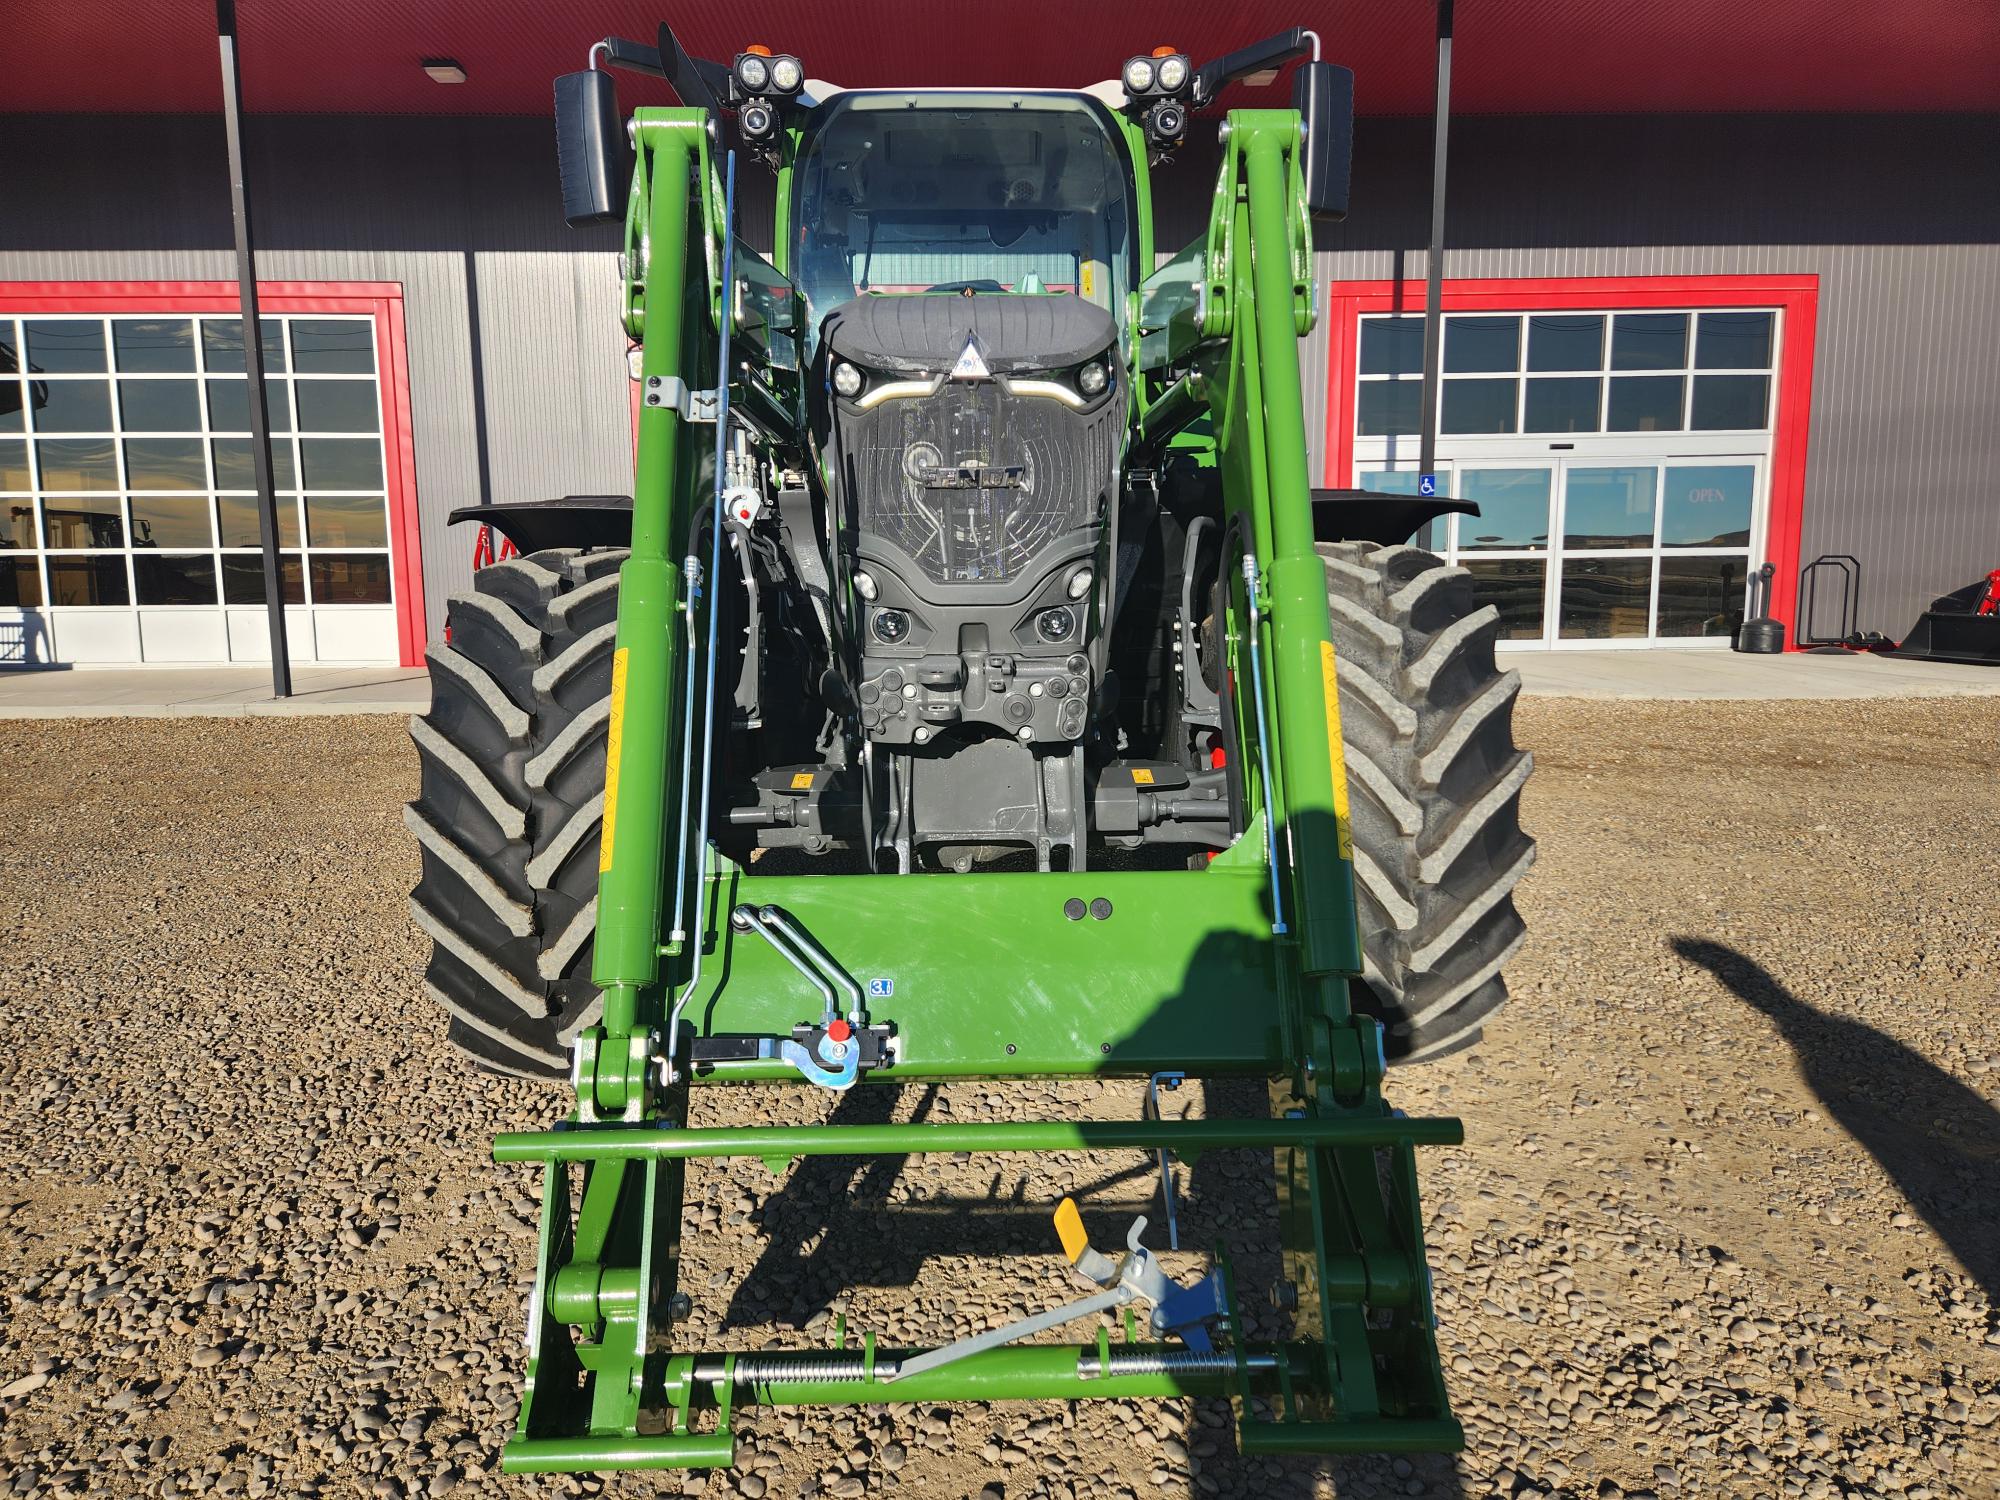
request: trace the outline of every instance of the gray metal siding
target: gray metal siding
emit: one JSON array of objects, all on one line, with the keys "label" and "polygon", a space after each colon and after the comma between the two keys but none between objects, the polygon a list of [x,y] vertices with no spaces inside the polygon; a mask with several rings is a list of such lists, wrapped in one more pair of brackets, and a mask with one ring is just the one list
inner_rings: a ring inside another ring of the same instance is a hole
[{"label": "gray metal siding", "polygon": [[[1458,277],[1817,273],[1821,285],[1802,555],[1851,551],[1864,561],[1862,626],[1900,634],[1930,598],[2000,564],[2000,166],[2000,117],[1461,119],[1454,130],[1447,275]],[[471,537],[445,528],[448,511],[489,493],[499,501],[630,488],[630,420],[623,338],[615,319],[615,234],[566,231],[557,215],[551,129],[545,120],[261,117],[250,128],[262,274],[269,279],[398,281],[404,290],[429,622],[442,630],[444,596],[469,581]],[[0,117],[0,279],[232,279],[220,122],[188,116],[103,123],[83,117]],[[1317,264],[1327,279],[1421,278],[1427,237],[1428,124],[1363,120],[1358,135],[1353,216],[1323,235]],[[1214,158],[1191,149],[1156,178],[1163,248],[1178,247],[1203,227]],[[1324,329],[1302,351],[1315,473],[1321,471],[1327,385]],[[769,175],[749,166],[741,178],[747,239],[769,238]]]}]

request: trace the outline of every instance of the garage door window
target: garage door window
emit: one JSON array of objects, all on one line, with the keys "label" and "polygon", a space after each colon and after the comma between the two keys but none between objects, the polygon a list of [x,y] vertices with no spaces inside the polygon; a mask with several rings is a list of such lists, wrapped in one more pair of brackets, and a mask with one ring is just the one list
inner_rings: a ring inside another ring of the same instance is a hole
[{"label": "garage door window", "polygon": [[[0,317],[0,606],[206,608],[265,603],[240,321],[232,317],[121,315]],[[265,318],[262,327],[286,601],[311,606],[384,605],[392,601],[379,353],[372,316],[296,315]]]}]

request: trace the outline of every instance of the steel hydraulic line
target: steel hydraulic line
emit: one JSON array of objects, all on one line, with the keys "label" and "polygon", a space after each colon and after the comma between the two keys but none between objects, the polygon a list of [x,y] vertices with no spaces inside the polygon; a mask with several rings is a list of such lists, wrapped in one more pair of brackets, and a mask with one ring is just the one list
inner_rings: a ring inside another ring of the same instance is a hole
[{"label": "steel hydraulic line", "polygon": [[1248,644],[1252,673],[1252,687],[1256,702],[1259,745],[1258,762],[1263,791],[1267,862],[1270,875],[1272,899],[1272,933],[1282,936],[1287,931],[1283,910],[1271,763],[1272,746],[1264,688],[1260,645],[1262,616],[1258,600],[1259,576],[1254,554],[1246,550],[1241,561],[1249,616]]},{"label": "steel hydraulic line", "polygon": [[822,1000],[822,1024],[830,1023],[838,1014],[838,1006],[832,985],[813,960],[809,950],[797,941],[797,931],[788,924],[781,926],[773,914],[782,919],[784,914],[774,907],[759,908],[748,903],[741,903],[731,912],[731,925],[742,931],[755,931],[820,993]]},{"label": "steel hydraulic line", "polygon": [[[726,157],[719,346],[717,375],[716,440],[705,672],[702,772],[699,821],[693,831],[699,842],[700,858],[697,881],[705,886],[708,869],[708,836],[715,737],[713,733],[719,626],[719,580],[723,529],[723,494],[725,490],[730,417],[729,395],[731,326],[733,319],[733,234],[736,161],[733,149]],[[679,1021],[699,982],[702,960],[702,943],[694,943],[690,976],[670,1010],[664,1040],[669,1080],[677,1074],[672,1059],[677,1051]],[[687,811],[690,799],[683,797],[682,848],[688,845]],[[689,722],[684,731],[691,735],[695,727]]]},{"label": "steel hydraulic line", "polygon": [[[685,941],[685,916],[691,804],[690,794],[695,739],[690,731],[683,741],[680,801],[681,826],[678,840],[674,913],[669,942],[678,943]],[[695,677],[693,661],[696,642],[695,608],[702,591],[702,572],[699,560],[690,549],[682,564],[687,590],[684,606],[686,640],[683,724],[693,726]]]},{"label": "steel hydraulic line", "polygon": [[782,933],[837,986],[846,992],[849,1000],[847,1019],[858,1029],[865,1025],[865,998],[861,987],[844,968],[790,913],[775,905],[765,905],[758,911],[764,923]]}]

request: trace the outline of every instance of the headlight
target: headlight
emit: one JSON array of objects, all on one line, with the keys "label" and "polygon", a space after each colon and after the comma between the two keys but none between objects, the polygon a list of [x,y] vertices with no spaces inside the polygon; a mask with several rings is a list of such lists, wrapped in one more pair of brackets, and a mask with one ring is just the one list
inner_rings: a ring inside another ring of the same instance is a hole
[{"label": "headlight", "polygon": [[738,118],[739,128],[745,138],[752,141],[760,140],[772,133],[776,125],[776,116],[771,107],[760,100],[752,100],[741,107]]},{"label": "headlight", "polygon": [[1129,60],[1123,71],[1123,84],[1128,94],[1138,95],[1149,91],[1153,86],[1155,75],[1154,65],[1149,58],[1136,57]]},{"label": "headlight", "polygon": [[1186,84],[1189,74],[1189,62],[1184,56],[1172,55],[1157,63],[1156,76],[1158,87],[1167,92],[1177,92]]},{"label": "headlight", "polygon": [[910,630],[910,617],[905,611],[891,609],[883,609],[875,612],[871,624],[872,633],[879,642],[892,645],[900,643],[907,638]]},{"label": "headlight", "polygon": [[761,94],[766,90],[771,81],[771,68],[765,58],[753,53],[745,53],[738,58],[734,67],[738,82],[748,94]]},{"label": "headlight", "polygon": [[1094,397],[1103,392],[1107,385],[1108,377],[1105,367],[1101,363],[1092,362],[1084,365],[1077,374],[1078,388],[1087,396]]},{"label": "headlight", "polygon": [[1067,591],[1070,598],[1081,599],[1089,590],[1093,581],[1093,574],[1091,568],[1085,567],[1076,571],[1068,580]]},{"label": "headlight", "polygon": [[796,93],[803,85],[802,66],[796,57],[782,56],[773,61],[770,68],[770,85],[780,93],[789,94]]},{"label": "headlight", "polygon": [[878,589],[876,582],[867,571],[857,570],[853,576],[853,585],[857,594],[865,601],[872,601],[877,597]]},{"label": "headlight", "polygon": [[1147,115],[1148,135],[1155,143],[1170,146],[1180,140],[1186,129],[1186,114],[1182,104],[1162,99]]},{"label": "headlight", "polygon": [[832,382],[836,391],[842,396],[851,399],[860,393],[863,385],[863,378],[859,370],[849,362],[841,361],[835,365],[832,374]]},{"label": "headlight", "polygon": [[1054,644],[1068,640],[1075,633],[1076,623],[1074,611],[1066,606],[1042,611],[1036,618],[1036,633],[1043,641]]}]

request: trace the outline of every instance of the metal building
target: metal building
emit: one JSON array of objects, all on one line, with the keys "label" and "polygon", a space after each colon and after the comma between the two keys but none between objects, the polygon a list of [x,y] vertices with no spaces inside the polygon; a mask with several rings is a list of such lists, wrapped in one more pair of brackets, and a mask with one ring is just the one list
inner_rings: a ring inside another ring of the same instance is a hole
[{"label": "metal building", "polygon": [[[1431,537],[1501,609],[1510,646],[1723,647],[1759,567],[1772,564],[1771,610],[1792,626],[1800,571],[1829,553],[1859,564],[1858,626],[1898,636],[1930,600],[2000,564],[2000,6],[1981,0],[1914,0],[1900,7],[1606,7],[1583,0],[1463,0],[1456,17],[1438,479],[1483,508]],[[414,663],[472,570],[475,536],[446,517],[463,504],[629,489],[632,427],[612,236],[564,229],[557,205],[548,83],[608,32],[651,38],[659,16],[629,0],[588,8],[266,0],[242,8],[242,57],[292,655],[297,661]],[[1,47],[0,266],[0,662],[268,660],[212,13],[197,0],[78,7],[28,0]],[[1304,350],[1319,472],[1330,485],[1413,486],[1430,202],[1435,9],[1430,0],[1259,4],[1010,9],[1007,25],[968,52],[919,5],[765,5],[752,38],[723,6],[675,7],[676,29],[710,56],[768,40],[838,82],[1086,86],[1162,41],[1205,56],[1302,22],[1359,78],[1354,214],[1321,238],[1319,324]],[[1161,245],[1176,249],[1205,223],[1215,161],[1193,148],[1155,174]],[[770,236],[768,186],[745,225],[753,244]],[[670,101],[642,84],[627,102]]]}]

